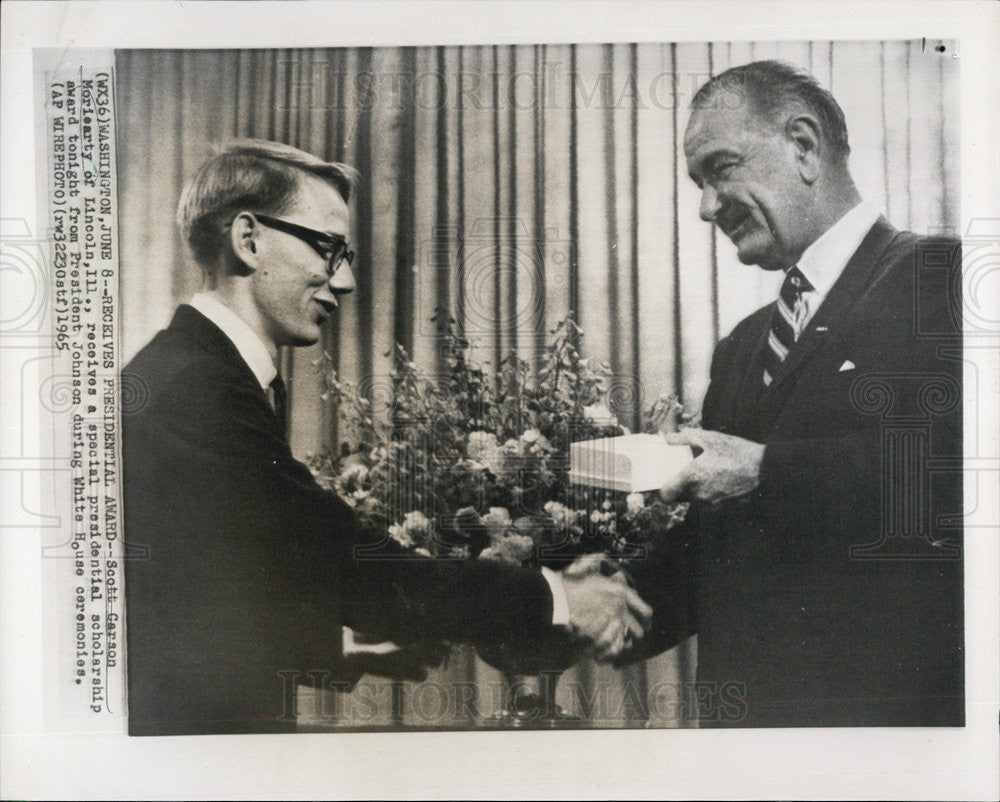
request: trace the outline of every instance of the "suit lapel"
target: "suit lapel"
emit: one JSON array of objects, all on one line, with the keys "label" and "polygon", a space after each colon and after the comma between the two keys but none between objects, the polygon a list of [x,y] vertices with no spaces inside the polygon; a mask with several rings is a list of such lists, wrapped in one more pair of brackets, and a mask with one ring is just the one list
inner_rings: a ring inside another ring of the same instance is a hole
[{"label": "suit lapel", "polygon": [[284,428],[279,422],[267,398],[252,370],[240,353],[236,346],[222,330],[195,308],[185,304],[178,306],[169,328],[183,331],[195,340],[199,346],[215,358],[221,360],[237,370],[240,375],[240,381],[260,397],[284,438]]},{"label": "suit lapel", "polygon": [[191,337],[206,351],[214,357],[220,359],[237,368],[256,384],[256,380],[251,370],[235,345],[223,331],[194,307],[186,304],[182,304],[177,307],[169,328],[184,332]]},{"label": "suit lapel", "polygon": [[737,431],[752,439],[756,439],[752,424],[752,418],[758,406],[765,388],[762,379],[763,363],[761,353],[767,342],[774,308],[773,304],[765,308],[766,312],[756,324],[748,341],[749,345],[742,357],[742,373],[739,384],[734,388],[738,400],[736,410]]},{"label": "suit lapel", "polygon": [[[885,250],[898,233],[884,217],[880,217],[870,230],[804,331],[802,335],[778,370],[771,383],[760,395],[761,408],[775,412],[781,405],[793,383],[791,379],[798,374],[814,355],[819,347],[836,335],[845,318],[872,281],[873,275]],[[763,347],[767,336],[765,330],[754,355],[759,357],[759,349]]]}]

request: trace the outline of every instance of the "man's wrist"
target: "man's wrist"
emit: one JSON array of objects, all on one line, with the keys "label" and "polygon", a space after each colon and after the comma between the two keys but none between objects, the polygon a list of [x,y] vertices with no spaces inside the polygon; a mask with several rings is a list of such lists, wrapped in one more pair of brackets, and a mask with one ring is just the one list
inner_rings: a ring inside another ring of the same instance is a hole
[{"label": "man's wrist", "polygon": [[570,617],[568,601],[561,577],[558,573],[542,566],[541,571],[543,577],[550,587],[553,603],[551,625],[556,626],[570,626]]}]

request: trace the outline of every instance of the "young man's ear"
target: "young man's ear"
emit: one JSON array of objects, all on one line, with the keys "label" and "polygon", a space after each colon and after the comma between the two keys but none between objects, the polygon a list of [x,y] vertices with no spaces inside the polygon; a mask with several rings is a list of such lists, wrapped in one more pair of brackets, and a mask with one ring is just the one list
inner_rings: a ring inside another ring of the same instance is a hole
[{"label": "young man's ear", "polygon": [[253,215],[248,212],[241,212],[234,219],[230,229],[230,237],[232,252],[235,258],[237,270],[242,274],[248,275],[254,272],[258,266],[257,244],[256,239],[259,233],[259,226]]}]

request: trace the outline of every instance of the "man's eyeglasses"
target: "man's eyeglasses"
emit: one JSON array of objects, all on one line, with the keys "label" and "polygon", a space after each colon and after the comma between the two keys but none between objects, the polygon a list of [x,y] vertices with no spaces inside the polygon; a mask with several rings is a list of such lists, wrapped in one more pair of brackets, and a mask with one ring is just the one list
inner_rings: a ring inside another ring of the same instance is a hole
[{"label": "man's eyeglasses", "polygon": [[296,237],[310,245],[327,263],[327,275],[331,279],[344,261],[351,265],[355,255],[353,251],[349,249],[347,241],[344,237],[314,230],[300,225],[262,214],[254,214],[255,219],[269,227]]}]

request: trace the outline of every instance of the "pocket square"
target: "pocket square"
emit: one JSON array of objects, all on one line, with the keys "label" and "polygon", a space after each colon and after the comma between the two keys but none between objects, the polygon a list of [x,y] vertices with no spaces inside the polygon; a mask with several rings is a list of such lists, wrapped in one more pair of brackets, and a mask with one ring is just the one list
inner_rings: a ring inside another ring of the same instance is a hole
[{"label": "pocket square", "polygon": [[850,360],[845,360],[839,369],[839,372],[843,372],[855,369],[855,364]]}]

